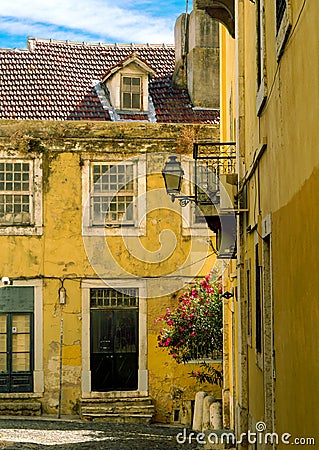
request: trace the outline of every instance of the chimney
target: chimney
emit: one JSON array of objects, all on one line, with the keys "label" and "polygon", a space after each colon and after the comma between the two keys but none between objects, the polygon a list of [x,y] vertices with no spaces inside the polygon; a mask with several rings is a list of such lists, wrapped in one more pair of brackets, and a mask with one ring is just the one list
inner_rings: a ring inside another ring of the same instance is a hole
[{"label": "chimney", "polygon": [[173,85],[178,88],[187,89],[187,84],[186,73],[187,63],[186,59],[188,50],[188,26],[189,14],[184,13],[179,16],[176,21],[174,30],[175,46],[175,68],[173,76]]},{"label": "chimney", "polygon": [[194,107],[203,108],[214,108],[218,109],[220,105],[219,96],[219,23],[213,19],[204,10],[194,9],[189,15],[183,14],[177,18],[175,26],[175,48],[176,56],[175,69],[173,77],[173,83],[176,87],[183,88],[187,88]]}]

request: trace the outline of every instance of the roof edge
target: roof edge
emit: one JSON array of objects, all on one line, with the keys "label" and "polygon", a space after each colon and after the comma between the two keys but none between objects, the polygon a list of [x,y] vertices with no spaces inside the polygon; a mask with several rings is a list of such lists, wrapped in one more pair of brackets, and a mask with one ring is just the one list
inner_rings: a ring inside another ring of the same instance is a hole
[{"label": "roof edge", "polygon": [[49,39],[29,37],[28,36],[27,45],[30,50],[33,50],[36,43],[42,43],[62,45],[71,45],[89,47],[95,47],[114,48],[112,47],[124,48],[131,47],[133,52],[135,48],[175,48],[175,44],[168,44],[164,43],[160,44],[148,44],[150,43],[142,44],[137,44],[133,43],[127,44],[112,43],[94,42],[84,42],[86,41],[79,42],[67,40],[61,40]]}]

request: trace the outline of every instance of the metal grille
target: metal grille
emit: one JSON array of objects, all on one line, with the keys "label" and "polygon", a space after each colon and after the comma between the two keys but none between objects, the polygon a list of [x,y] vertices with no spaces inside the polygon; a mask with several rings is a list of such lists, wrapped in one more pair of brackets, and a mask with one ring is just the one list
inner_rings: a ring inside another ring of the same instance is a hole
[{"label": "metal grille", "polygon": [[[208,348],[206,342],[203,346],[199,347],[195,347],[191,349],[191,354],[190,359],[195,360],[207,360],[222,361],[223,357],[223,355],[222,351],[218,350],[211,350]],[[203,347],[205,347],[205,350],[203,350]]]},{"label": "metal grille", "polygon": [[32,182],[31,166],[30,162],[16,161],[2,161],[0,164],[0,225],[8,225],[29,224],[31,221],[31,180]]},{"label": "metal grille", "polygon": [[128,288],[117,290],[110,288],[92,288],[90,291],[90,304],[91,308],[112,307],[110,308],[121,307],[133,307],[138,308],[138,288]]},{"label": "metal grille", "polygon": [[283,18],[287,5],[287,0],[276,0],[276,24],[277,34],[278,32]]},{"label": "metal grille", "polygon": [[94,163],[92,166],[92,187],[91,191],[92,221],[93,225],[133,224],[134,218],[133,207],[132,203],[135,195],[135,182],[133,178],[133,164],[120,164],[116,165],[106,164],[101,164]]},{"label": "metal grille", "polygon": [[196,143],[194,145],[195,175],[194,185],[195,187],[195,202],[199,205],[204,204],[219,203],[219,180],[221,175],[231,174],[235,174],[236,152],[235,143]]}]

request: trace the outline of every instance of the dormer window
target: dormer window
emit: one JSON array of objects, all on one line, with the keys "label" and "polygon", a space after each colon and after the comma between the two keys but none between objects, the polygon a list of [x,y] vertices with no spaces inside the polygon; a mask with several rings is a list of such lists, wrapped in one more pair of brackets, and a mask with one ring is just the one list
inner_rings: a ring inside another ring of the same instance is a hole
[{"label": "dormer window", "polygon": [[149,109],[149,79],[155,75],[155,71],[143,60],[139,57],[137,53],[133,52],[130,56],[119,62],[107,71],[102,78],[102,81],[105,85],[108,91],[110,105],[114,112],[118,117],[129,116],[130,119],[140,116],[143,112],[144,121],[148,119]]},{"label": "dormer window", "polygon": [[122,109],[127,109],[142,110],[141,83],[141,77],[136,77],[122,76]]}]

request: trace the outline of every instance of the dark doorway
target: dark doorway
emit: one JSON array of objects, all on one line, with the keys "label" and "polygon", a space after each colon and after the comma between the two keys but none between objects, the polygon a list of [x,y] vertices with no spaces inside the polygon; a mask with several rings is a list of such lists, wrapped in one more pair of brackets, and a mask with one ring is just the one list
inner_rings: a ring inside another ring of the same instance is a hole
[{"label": "dark doorway", "polygon": [[[90,360],[91,378],[91,390],[100,392],[118,390],[136,390],[138,387],[138,316],[137,297],[131,298],[125,293],[120,293],[116,294],[117,291],[109,289],[91,289],[91,310],[90,316],[91,350]],[[102,303],[104,304],[97,305],[95,301]],[[103,294],[103,302],[99,294]],[[111,299],[108,294],[112,295]]]}]

